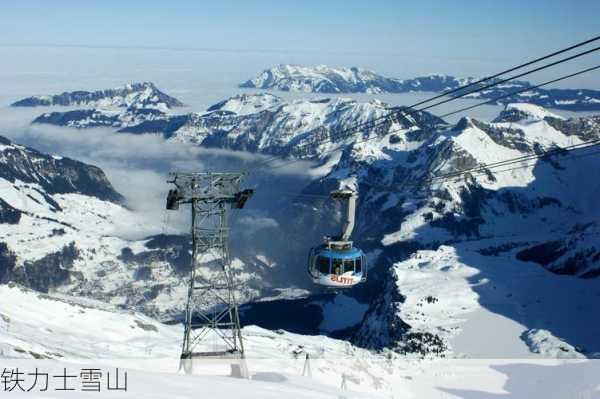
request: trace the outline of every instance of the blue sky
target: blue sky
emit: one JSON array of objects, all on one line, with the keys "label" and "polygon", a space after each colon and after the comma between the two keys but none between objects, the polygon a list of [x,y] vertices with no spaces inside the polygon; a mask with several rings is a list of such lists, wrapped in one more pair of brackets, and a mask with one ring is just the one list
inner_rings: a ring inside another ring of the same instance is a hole
[{"label": "blue sky", "polygon": [[600,32],[600,2],[592,0],[582,1],[565,0],[443,1],[387,1],[383,0],[275,1],[146,1],[3,0],[0,21],[1,43],[6,44],[59,44],[107,46],[203,47],[236,49],[301,50],[377,52],[400,51],[418,45],[425,45],[442,54],[459,50],[458,45],[469,45],[475,50],[493,53],[487,47],[498,49],[497,44],[509,42],[517,48],[502,51],[528,51],[542,44],[571,42]]},{"label": "blue sky", "polygon": [[[177,49],[181,50],[206,49],[213,51],[255,52],[294,54],[294,61],[302,60],[301,54],[306,54],[307,63],[317,59],[317,55],[330,55],[333,63],[345,63],[355,54],[357,66],[377,67],[389,74],[398,68],[403,58],[411,61],[410,73],[422,67],[424,73],[435,71],[440,62],[452,62],[456,71],[463,61],[468,74],[486,73],[600,34],[600,1],[557,0],[401,1],[382,0],[230,1],[147,1],[2,0],[0,17],[0,46],[73,46]],[[600,56],[594,56],[574,66],[585,66],[600,62]],[[395,57],[395,61],[385,64],[383,57]],[[372,62],[366,57],[380,57]]]}]

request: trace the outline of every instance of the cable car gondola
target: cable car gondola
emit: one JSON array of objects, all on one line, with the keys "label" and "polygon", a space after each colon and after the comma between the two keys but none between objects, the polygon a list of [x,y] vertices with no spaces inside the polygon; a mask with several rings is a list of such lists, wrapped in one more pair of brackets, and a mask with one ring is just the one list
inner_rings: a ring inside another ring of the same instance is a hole
[{"label": "cable car gondola", "polygon": [[324,243],[310,250],[308,262],[308,272],[315,284],[335,289],[344,288],[350,288],[365,281],[367,277],[367,259],[362,250],[353,246],[353,242],[349,240],[354,227],[357,193],[352,190],[337,190],[330,192],[333,199],[347,202],[347,209],[346,218],[340,237],[324,237]]}]

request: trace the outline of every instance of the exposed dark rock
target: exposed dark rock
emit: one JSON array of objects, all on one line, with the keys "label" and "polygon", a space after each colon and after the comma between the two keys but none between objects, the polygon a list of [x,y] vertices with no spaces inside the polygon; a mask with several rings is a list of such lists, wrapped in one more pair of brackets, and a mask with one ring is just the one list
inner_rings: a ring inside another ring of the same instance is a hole
[{"label": "exposed dark rock", "polygon": [[73,121],[88,120],[89,122],[83,127],[117,126],[121,123],[117,115],[109,115],[90,109],[88,110],[76,110],[64,112],[54,112],[43,114],[34,119],[31,123],[42,124],[51,124],[61,126],[70,126]]},{"label": "exposed dark rock", "polygon": [[19,146],[14,144],[4,137],[0,137],[0,143],[6,146],[0,153],[0,177],[10,182],[20,181],[26,183],[37,183],[43,188],[46,201],[60,211],[59,205],[46,194],[53,194],[76,193],[96,197],[100,199],[119,203],[123,200],[123,196],[116,192],[100,168],[67,158],[54,157],[37,151],[31,148]]},{"label": "exposed dark rock", "polygon": [[412,331],[405,334],[397,347],[393,348],[395,352],[403,354],[415,354],[417,353],[424,357],[428,355],[434,355],[444,357],[443,355],[448,349],[443,340],[438,336],[429,332],[414,332]]},{"label": "exposed dark rock", "polygon": [[152,133],[159,133],[163,135],[163,137],[167,138],[171,137],[174,132],[188,122],[190,117],[189,115],[179,115],[162,119],[148,120],[136,125],[124,127],[118,131],[122,132],[139,134]]},{"label": "exposed dark rock", "polygon": [[517,253],[516,258],[522,261],[531,261],[545,266],[556,260],[566,253],[568,249],[564,246],[562,241],[552,241],[533,246]]},{"label": "exposed dark rock", "polygon": [[21,218],[22,212],[19,210],[14,208],[10,205],[0,198],[0,224],[18,224]]},{"label": "exposed dark rock", "polygon": [[157,327],[152,324],[142,322],[142,321],[136,319],[135,321],[134,319],[135,324],[140,328],[146,331],[157,332],[159,332],[158,331]]},{"label": "exposed dark rock", "polygon": [[73,242],[60,251],[49,254],[40,259],[33,261],[27,261],[23,263],[22,267],[14,268],[5,279],[16,282],[22,285],[41,292],[48,293],[50,289],[54,288],[68,281],[71,276],[70,270],[74,262],[79,256],[79,251]]},{"label": "exposed dark rock", "polygon": [[481,255],[488,256],[497,256],[503,253],[508,252],[514,249],[528,245],[528,242],[511,242],[495,246],[491,246],[486,248],[483,248],[478,251]]},{"label": "exposed dark rock", "polygon": [[472,120],[472,123],[478,128],[483,131],[496,143],[505,147],[517,150],[523,152],[531,152],[532,149],[525,136],[525,132],[519,129],[504,127],[493,126],[489,124],[481,122],[477,120]]},{"label": "exposed dark rock", "polygon": [[545,121],[554,128],[569,136],[573,135],[581,138],[582,140],[587,141],[600,138],[600,116],[590,116],[588,117],[572,118],[565,120],[553,118],[545,118]]},{"label": "exposed dark rock", "polygon": [[562,207],[562,202],[558,199],[550,197],[538,197],[531,199],[522,194],[511,191],[505,190],[496,197],[506,204],[510,213],[528,214],[537,209],[549,206],[553,206]]},{"label": "exposed dark rock", "polygon": [[17,259],[15,254],[9,249],[6,243],[0,241],[0,284],[4,284],[9,281],[16,264]]},{"label": "exposed dark rock", "polygon": [[474,237],[472,238],[480,237],[479,227],[485,222],[481,217],[469,218],[460,218],[454,215],[454,213],[446,213],[440,218],[433,220],[430,224],[431,226],[445,229],[453,236],[457,236]]},{"label": "exposed dark rock", "polygon": [[145,245],[149,250],[134,254],[130,248],[123,248],[119,259],[125,262],[135,264],[140,266],[134,276],[136,280],[142,280],[149,279],[151,274],[151,266],[153,263],[164,262],[168,263],[176,273],[184,274],[189,273],[191,262],[191,257],[190,253],[191,247],[190,239],[188,236],[174,235],[165,235],[161,234],[149,238]]},{"label": "exposed dark rock", "polygon": [[152,268],[148,266],[143,266],[136,270],[134,277],[135,280],[147,280],[151,279],[152,275]]},{"label": "exposed dark rock", "polygon": [[404,322],[399,316],[399,304],[404,301],[404,297],[400,294],[396,286],[396,280],[392,269],[388,269],[389,278],[384,279],[385,283],[380,292],[381,292],[371,304],[359,328],[352,338],[352,343],[361,347],[379,350],[388,347],[396,347],[410,329],[410,325]]}]

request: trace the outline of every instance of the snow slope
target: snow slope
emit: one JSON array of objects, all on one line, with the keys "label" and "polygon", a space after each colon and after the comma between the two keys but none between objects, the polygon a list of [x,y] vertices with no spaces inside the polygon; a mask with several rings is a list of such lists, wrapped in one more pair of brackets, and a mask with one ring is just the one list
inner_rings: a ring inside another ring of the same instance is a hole
[{"label": "snow slope", "polygon": [[506,105],[505,110],[500,113],[495,122],[515,122],[529,119],[532,120],[544,120],[546,117],[561,120],[565,118],[550,112],[542,107],[528,103],[511,103]]},{"label": "snow slope", "polygon": [[[600,344],[597,339],[600,327],[595,320],[596,302],[600,293],[600,282],[561,277],[552,274],[534,264],[511,260],[510,253],[491,258],[480,255],[474,249],[482,245],[465,244],[455,247],[441,246],[435,251],[418,251],[408,260],[394,264],[397,288],[406,299],[399,306],[399,317],[411,326],[411,332],[428,332],[442,337],[455,357],[480,358],[524,358],[542,355],[546,357],[575,358],[583,357],[579,351],[587,351],[588,356],[600,356]],[[535,320],[535,329],[530,323]],[[549,330],[561,336],[556,337]]]},{"label": "snow slope", "polygon": [[[227,377],[229,368],[212,363],[199,365],[190,377],[178,372],[179,340],[182,334],[181,326],[167,326],[138,313],[116,309],[109,305],[86,299],[36,293],[15,285],[2,285],[0,289],[2,304],[0,311],[0,368],[33,371],[36,367],[42,372],[77,371],[86,367],[99,368],[103,373],[112,372],[118,367],[121,374],[128,372],[128,392],[103,391],[93,394],[98,397],[176,397],[238,398],[264,398],[285,396],[295,398],[354,398],[367,397],[371,398],[396,397],[408,398],[465,397],[461,391],[471,390],[480,394],[497,395],[509,392],[516,395],[531,389],[523,380],[534,379],[545,387],[536,386],[537,392],[546,389],[551,393],[545,397],[560,397],[566,392],[594,392],[599,364],[592,362],[574,364],[554,361],[531,361],[499,360],[473,361],[433,359],[429,360],[409,360],[373,354],[344,342],[321,336],[301,336],[281,331],[275,332],[253,327],[243,329],[250,380],[243,380]],[[302,376],[307,352],[312,356],[309,365],[311,376]],[[59,392],[34,392],[39,397],[62,397]],[[531,368],[515,375],[515,371],[523,367]],[[347,389],[340,389],[344,377]]]}]

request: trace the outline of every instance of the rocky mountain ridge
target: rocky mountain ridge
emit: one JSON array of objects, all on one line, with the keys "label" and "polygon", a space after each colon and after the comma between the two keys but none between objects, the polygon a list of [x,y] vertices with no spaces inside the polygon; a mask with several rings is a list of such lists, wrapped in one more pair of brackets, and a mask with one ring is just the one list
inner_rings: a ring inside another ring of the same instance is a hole
[{"label": "rocky mountain ridge", "polygon": [[[390,131],[416,123],[429,129],[446,123],[428,112],[420,112],[407,117],[400,117],[347,137],[341,133],[358,123],[365,123],[385,115],[393,109],[381,101],[362,102],[341,98],[328,98],[317,100],[301,100],[285,101],[281,98],[268,93],[235,96],[209,107],[206,113],[193,113],[182,115],[168,115],[156,112],[149,114],[129,113],[116,115],[97,110],[45,114],[37,118],[34,122],[81,128],[104,126],[118,127],[120,132],[140,134],[160,134],[169,140],[191,143],[208,147],[215,147],[288,156],[314,157],[344,142],[371,135],[383,135]],[[332,143],[318,144],[324,141]]]},{"label": "rocky mountain ridge", "polygon": [[[408,79],[400,79],[385,77],[374,72],[354,67],[350,68],[337,68],[324,65],[313,66],[287,65],[279,65],[265,70],[253,79],[243,82],[239,87],[256,89],[324,93],[368,93],[372,94],[383,93],[432,92],[439,93],[455,89],[474,82],[479,78],[458,78],[450,75],[434,74]],[[525,102],[551,108],[575,111],[600,111],[600,91],[584,89],[557,89],[533,88],[518,94],[498,100],[497,104]],[[514,80],[469,95],[465,98],[491,100],[518,90],[522,90],[532,86],[529,82]],[[474,88],[501,81],[499,79],[493,79],[468,89],[470,92]],[[460,91],[451,95],[460,95]]]},{"label": "rocky mountain ridge", "polygon": [[118,88],[93,91],[78,91],[66,92],[56,95],[42,95],[32,96],[12,103],[11,106],[18,107],[59,106],[85,106],[95,108],[117,108],[140,109],[158,109],[165,110],[185,105],[175,98],[168,95],[161,91],[151,82],[141,82],[139,83],[132,83]]},{"label": "rocky mountain ridge", "polygon": [[[529,288],[529,296],[539,295],[537,305],[520,313],[508,312],[508,318],[518,318],[527,327],[529,316],[560,345],[560,337],[594,358],[600,348],[584,334],[579,334],[563,324],[553,311],[554,292],[562,283],[556,275],[579,276],[581,282],[573,282],[583,294],[593,296],[596,282],[585,283],[600,276],[599,215],[594,203],[600,188],[586,171],[600,170],[600,164],[593,148],[502,168],[490,169],[453,179],[411,186],[410,182],[420,182],[424,176],[450,173],[466,168],[519,157],[529,153],[550,150],[600,138],[600,118],[594,117],[565,119],[551,116],[545,110],[526,104],[513,104],[491,124],[468,118],[430,134],[396,133],[401,139],[394,150],[385,139],[368,143],[356,143],[344,154],[330,177],[358,188],[361,194],[357,237],[369,237],[357,243],[372,251],[376,259],[372,264],[381,276],[383,288],[373,301],[353,339],[358,345],[376,347],[395,347],[397,351],[439,355],[450,351],[459,352],[452,342],[462,329],[461,323],[446,323],[447,318],[464,318],[456,308],[476,312],[482,307],[504,314],[488,303],[503,286],[506,302],[518,309],[533,298],[506,299],[528,290],[515,287],[534,277],[517,277],[522,269],[541,280]],[[478,274],[490,274],[477,289],[464,286],[462,295],[445,288],[448,278],[457,278],[457,285],[472,282]],[[579,317],[587,323],[591,320],[591,308],[587,307]],[[427,279],[421,284],[411,284],[428,267]],[[453,256],[440,254],[442,246],[448,246]],[[478,294],[467,305],[462,302],[474,293]],[[564,300],[569,302],[568,288],[564,288]],[[423,286],[439,277],[440,281],[429,286]],[[500,268],[502,264],[512,264],[514,268]],[[531,336],[524,330],[523,337]]]}]

